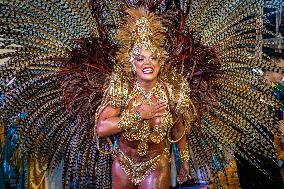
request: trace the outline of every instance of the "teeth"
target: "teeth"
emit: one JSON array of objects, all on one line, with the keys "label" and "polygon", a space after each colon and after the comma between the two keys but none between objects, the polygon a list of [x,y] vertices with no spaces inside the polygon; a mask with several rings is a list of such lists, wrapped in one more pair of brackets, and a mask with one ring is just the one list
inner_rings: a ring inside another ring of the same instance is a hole
[{"label": "teeth", "polygon": [[143,73],[153,73],[153,69],[151,68],[144,68],[143,71]]}]

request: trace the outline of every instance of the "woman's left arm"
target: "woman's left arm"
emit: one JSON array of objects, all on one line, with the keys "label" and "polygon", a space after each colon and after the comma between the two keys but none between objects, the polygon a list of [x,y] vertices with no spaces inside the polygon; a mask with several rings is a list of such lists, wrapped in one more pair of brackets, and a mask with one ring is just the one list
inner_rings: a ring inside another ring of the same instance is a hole
[{"label": "woman's left arm", "polygon": [[187,177],[190,176],[189,173],[189,163],[188,165],[189,157],[189,153],[187,140],[186,135],[186,129],[183,124],[182,117],[180,116],[176,124],[173,128],[172,131],[172,135],[174,140],[179,140],[177,143],[179,158],[181,162],[181,169],[179,175],[181,183],[182,182],[186,181]]}]

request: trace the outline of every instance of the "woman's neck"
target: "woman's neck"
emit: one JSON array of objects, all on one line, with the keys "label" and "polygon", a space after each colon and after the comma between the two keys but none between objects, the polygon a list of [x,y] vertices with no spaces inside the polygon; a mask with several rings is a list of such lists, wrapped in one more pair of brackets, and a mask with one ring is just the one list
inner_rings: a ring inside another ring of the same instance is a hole
[{"label": "woman's neck", "polygon": [[137,80],[136,85],[138,85],[138,86],[143,88],[147,94],[156,84],[157,83],[157,79],[155,79],[151,81],[141,81]]}]

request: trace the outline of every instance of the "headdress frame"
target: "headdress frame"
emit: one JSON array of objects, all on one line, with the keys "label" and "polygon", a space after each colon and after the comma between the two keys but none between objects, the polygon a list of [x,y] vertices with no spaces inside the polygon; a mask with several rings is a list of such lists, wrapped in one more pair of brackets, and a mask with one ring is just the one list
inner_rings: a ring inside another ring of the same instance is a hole
[{"label": "headdress frame", "polygon": [[127,15],[125,17],[118,30],[115,38],[118,43],[120,47],[116,55],[117,62],[117,66],[121,67],[126,73],[133,73],[132,65],[134,60],[135,55],[139,54],[139,49],[148,49],[157,54],[162,68],[164,63],[168,56],[166,51],[164,47],[166,42],[166,32],[165,28],[161,25],[160,17],[152,13],[148,13],[144,8],[140,7],[141,8],[134,8],[126,10]]}]

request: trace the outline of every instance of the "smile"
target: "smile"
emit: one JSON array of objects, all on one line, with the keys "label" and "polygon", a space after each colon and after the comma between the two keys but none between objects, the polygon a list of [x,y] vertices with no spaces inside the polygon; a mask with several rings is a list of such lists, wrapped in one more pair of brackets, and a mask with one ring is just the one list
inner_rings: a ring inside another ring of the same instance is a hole
[{"label": "smile", "polygon": [[153,73],[154,69],[150,67],[146,67],[142,70],[144,74],[149,74]]}]

